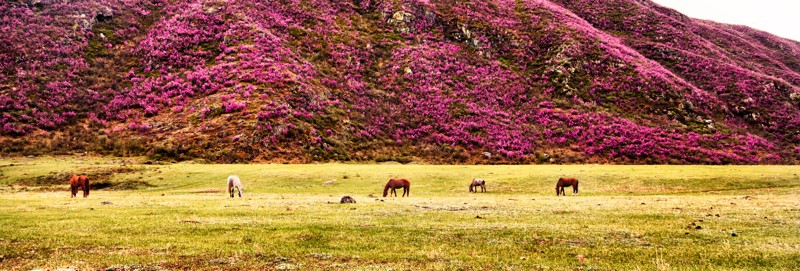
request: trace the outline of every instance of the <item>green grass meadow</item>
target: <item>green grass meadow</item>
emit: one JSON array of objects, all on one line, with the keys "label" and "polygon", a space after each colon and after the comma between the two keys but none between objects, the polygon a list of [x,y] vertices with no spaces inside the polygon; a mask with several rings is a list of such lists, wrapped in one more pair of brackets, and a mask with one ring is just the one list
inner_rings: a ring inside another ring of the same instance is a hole
[{"label": "green grass meadow", "polygon": [[[3,158],[0,167],[0,270],[60,269],[108,270],[537,270],[800,270],[800,166],[691,166],[533,165],[486,166],[374,164],[230,165],[186,163],[148,165],[143,158],[40,157],[36,158]],[[57,177],[73,173],[102,172],[108,188],[91,191],[89,198],[69,198],[68,181]],[[386,180],[397,177],[411,180],[411,198],[384,198],[380,196]],[[555,182],[560,176],[580,179],[580,195],[555,197]],[[226,191],[226,176],[239,175],[245,186],[244,198],[230,198]],[[475,177],[486,178],[488,193],[467,193],[469,181]],[[354,196],[357,204],[338,204],[341,196]]]}]

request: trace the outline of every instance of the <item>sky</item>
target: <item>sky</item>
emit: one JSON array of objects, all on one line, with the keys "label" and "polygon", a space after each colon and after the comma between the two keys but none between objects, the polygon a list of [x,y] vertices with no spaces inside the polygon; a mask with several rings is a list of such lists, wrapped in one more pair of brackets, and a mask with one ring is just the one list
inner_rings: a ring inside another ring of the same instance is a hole
[{"label": "sky", "polygon": [[794,0],[651,0],[661,5],[672,8],[690,17],[731,24],[744,25],[771,33],[784,38],[800,41],[800,1]]}]

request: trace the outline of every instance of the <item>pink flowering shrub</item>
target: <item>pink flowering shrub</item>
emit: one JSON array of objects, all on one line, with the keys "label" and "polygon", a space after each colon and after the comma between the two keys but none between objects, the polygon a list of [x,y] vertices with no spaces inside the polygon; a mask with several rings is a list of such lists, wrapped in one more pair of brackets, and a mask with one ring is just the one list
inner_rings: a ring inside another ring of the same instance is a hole
[{"label": "pink flowering shrub", "polygon": [[[65,125],[78,117],[86,117],[85,112],[95,110],[92,103],[103,98],[94,90],[87,90],[85,74],[89,66],[87,49],[92,43],[103,42],[106,46],[113,46],[111,40],[130,38],[133,31],[128,29],[140,26],[140,18],[147,15],[151,7],[159,5],[161,1],[102,0],[98,1],[3,1],[0,5],[0,70],[0,86],[3,90],[0,100],[0,134],[22,135],[38,129],[55,129]],[[117,25],[124,27],[113,36],[97,37],[93,31],[101,24],[108,24],[108,20],[115,20]]]},{"label": "pink flowering shrub", "polygon": [[618,37],[645,56],[658,62],[696,87],[709,94],[703,97],[692,97],[691,102],[696,105],[712,104],[707,114],[720,116],[729,125],[769,134],[781,141],[791,144],[799,144],[800,124],[799,116],[800,94],[800,43],[784,39],[745,27],[727,25],[706,21],[690,19],[674,11],[649,2],[616,0],[603,2],[593,1],[557,1],[589,22],[598,29],[618,33]]},{"label": "pink flowering shrub", "polygon": [[106,0],[61,2],[0,2],[0,89],[0,130],[2,135],[17,137],[42,129],[54,131],[86,119],[110,132],[104,136],[161,134],[182,144],[181,155],[228,161],[281,158],[290,161],[375,159],[382,157],[414,156],[440,162],[495,163],[565,162],[590,161],[632,163],[787,163],[800,156],[800,88],[800,44],[750,29],[695,20],[647,1],[486,0],[470,1],[385,0],[335,1]]}]

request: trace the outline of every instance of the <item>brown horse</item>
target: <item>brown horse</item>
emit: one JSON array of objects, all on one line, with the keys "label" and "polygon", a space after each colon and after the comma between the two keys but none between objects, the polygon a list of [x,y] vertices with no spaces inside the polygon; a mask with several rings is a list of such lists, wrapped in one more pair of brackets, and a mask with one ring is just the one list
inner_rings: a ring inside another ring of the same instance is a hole
[{"label": "brown horse", "polygon": [[557,181],[556,188],[557,196],[560,195],[565,195],[564,188],[565,187],[573,186],[573,195],[577,195],[578,193],[578,185],[579,183],[577,179],[573,178],[559,178],[558,183]]},{"label": "brown horse", "polygon": [[391,187],[391,192],[395,197],[397,196],[396,191],[397,188],[403,188],[403,192],[402,197],[409,196],[410,198],[410,183],[408,180],[404,179],[397,179],[391,178],[387,183],[384,188],[383,197],[385,197],[388,195],[388,191]]},{"label": "brown horse", "polygon": [[474,178],[471,183],[469,188],[469,192],[476,192],[477,194],[477,186],[480,186],[482,191],[480,192],[486,192],[485,183],[484,179]]},{"label": "brown horse", "polygon": [[87,176],[83,175],[77,176],[79,175],[73,175],[70,180],[71,196],[71,198],[76,196],[79,188],[83,189],[83,198],[87,198],[89,194],[90,186],[89,178]]}]

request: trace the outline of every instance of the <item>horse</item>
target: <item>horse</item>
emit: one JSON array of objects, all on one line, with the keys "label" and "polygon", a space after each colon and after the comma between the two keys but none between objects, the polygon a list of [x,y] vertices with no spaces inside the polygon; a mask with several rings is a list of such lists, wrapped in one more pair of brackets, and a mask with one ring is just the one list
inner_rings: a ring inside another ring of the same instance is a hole
[{"label": "horse", "polygon": [[[479,186],[480,186],[482,191],[480,192],[486,192],[485,184],[485,180],[477,178],[474,178],[471,183],[469,187],[469,192],[478,192],[476,187]],[[473,189],[474,187],[474,191]]]},{"label": "horse", "polygon": [[356,203],[355,199],[350,196],[344,196],[340,201],[341,204],[348,203]]},{"label": "horse", "polygon": [[573,186],[573,195],[577,195],[578,193],[578,185],[579,183],[577,179],[573,178],[559,178],[558,183],[557,181],[556,188],[557,196],[560,195],[565,195],[564,188],[565,187]]},{"label": "horse", "polygon": [[72,198],[76,197],[79,187],[83,190],[83,198],[87,198],[89,194],[90,186],[89,178],[87,176],[83,175],[73,175],[70,180],[71,195],[71,199]]},{"label": "horse", "polygon": [[397,179],[391,178],[387,183],[384,188],[383,197],[387,197],[387,192],[391,187],[391,192],[395,197],[397,196],[396,191],[397,188],[403,188],[403,192],[402,197],[409,196],[410,198],[410,183],[408,180],[404,179]]},{"label": "horse", "polygon": [[227,178],[228,190],[229,194],[230,192],[230,197],[233,198],[234,196],[234,189],[238,190],[238,194],[241,199],[243,192],[243,187],[241,181],[238,176],[234,175],[232,175]]}]

